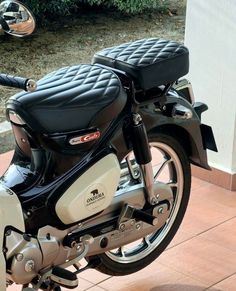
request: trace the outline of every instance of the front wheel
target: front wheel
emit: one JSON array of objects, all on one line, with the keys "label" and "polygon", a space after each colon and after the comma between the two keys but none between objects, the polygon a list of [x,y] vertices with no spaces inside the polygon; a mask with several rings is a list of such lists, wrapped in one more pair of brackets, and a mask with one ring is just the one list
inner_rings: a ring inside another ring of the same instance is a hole
[{"label": "front wheel", "polygon": [[[152,163],[155,182],[163,182],[171,186],[173,193],[174,200],[170,214],[163,227],[152,233],[142,239],[127,245],[121,246],[117,249],[109,251],[99,255],[101,263],[97,268],[100,272],[114,276],[118,276],[127,275],[140,270],[148,265],[158,257],[172,240],[182,221],[186,210],[189,198],[191,182],[191,172],[189,160],[184,149],[176,139],[168,135],[162,134],[155,134],[153,135],[149,135],[149,143],[152,155]],[[132,166],[135,162],[132,152],[127,156],[132,157]]]}]

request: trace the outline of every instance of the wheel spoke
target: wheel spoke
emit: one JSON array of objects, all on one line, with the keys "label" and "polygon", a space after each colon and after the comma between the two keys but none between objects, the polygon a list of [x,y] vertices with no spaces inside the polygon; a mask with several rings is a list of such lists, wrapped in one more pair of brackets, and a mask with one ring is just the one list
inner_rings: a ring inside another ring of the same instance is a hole
[{"label": "wheel spoke", "polygon": [[154,180],[156,180],[160,174],[161,174],[164,169],[166,165],[170,164],[170,163],[174,161],[170,158],[170,159],[165,158],[163,162],[157,171],[154,177]]},{"label": "wheel spoke", "polygon": [[178,187],[178,183],[171,181],[166,184],[171,187],[176,187],[177,188]]},{"label": "wheel spoke", "polygon": [[125,257],[125,253],[124,246],[122,246],[118,248],[117,252],[119,256]]},{"label": "wheel spoke", "polygon": [[146,243],[148,247],[152,244],[151,243],[149,239],[149,236],[145,236],[144,239],[145,244]]}]

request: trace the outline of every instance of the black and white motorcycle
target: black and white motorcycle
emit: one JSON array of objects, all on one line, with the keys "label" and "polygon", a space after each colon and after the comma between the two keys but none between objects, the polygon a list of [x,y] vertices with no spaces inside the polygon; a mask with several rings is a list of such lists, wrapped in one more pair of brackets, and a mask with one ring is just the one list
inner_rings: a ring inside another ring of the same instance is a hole
[{"label": "black and white motorcycle", "polygon": [[[209,170],[205,149],[217,150],[211,128],[201,123],[201,115],[208,107],[202,103],[195,103],[190,83],[186,79],[177,81],[189,71],[189,53],[186,47],[176,42],[155,38],[136,41],[105,49],[95,54],[92,63],[62,68],[47,75],[36,83],[32,80],[0,74],[0,85],[21,88],[28,92],[21,92],[10,98],[6,106],[7,118],[11,123],[16,143],[15,153],[10,166],[0,180],[0,291],[14,283],[22,285],[22,290],[60,290],[60,286],[73,289],[78,286],[77,275],[87,268],[95,268],[101,272],[115,276],[127,275],[140,270],[149,264],[161,254],[173,238],[183,218],[188,202],[191,183],[190,163]],[[81,259],[86,259],[87,265],[80,266]],[[18,2],[20,9],[27,9]],[[13,4],[7,8],[9,14]]]}]

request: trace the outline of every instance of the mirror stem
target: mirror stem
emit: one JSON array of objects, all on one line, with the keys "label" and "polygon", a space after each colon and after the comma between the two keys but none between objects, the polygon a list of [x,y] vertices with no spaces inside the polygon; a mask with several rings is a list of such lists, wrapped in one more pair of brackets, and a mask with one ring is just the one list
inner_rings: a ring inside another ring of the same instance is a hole
[{"label": "mirror stem", "polygon": [[0,28],[7,32],[11,31],[10,30],[10,28],[8,24],[2,16],[0,16]]}]

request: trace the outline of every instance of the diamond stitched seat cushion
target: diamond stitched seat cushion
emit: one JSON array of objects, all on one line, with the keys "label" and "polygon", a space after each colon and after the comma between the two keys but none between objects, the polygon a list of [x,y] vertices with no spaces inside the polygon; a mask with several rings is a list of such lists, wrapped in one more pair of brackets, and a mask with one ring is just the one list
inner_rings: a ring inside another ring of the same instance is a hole
[{"label": "diamond stitched seat cushion", "polygon": [[[38,82],[38,89],[34,92],[30,93],[22,92],[10,98],[7,104],[7,110],[13,110],[18,113],[25,122],[33,129],[40,132],[54,133],[88,128],[91,126],[98,126],[107,122],[114,118],[121,111],[125,104],[127,98],[125,93],[117,76],[111,71],[95,65],[78,65],[76,66],[66,67],[47,75]],[[97,122],[101,124],[93,124]]]},{"label": "diamond stitched seat cushion", "polygon": [[189,67],[188,49],[184,46],[174,41],[170,41],[156,38],[152,38],[148,39],[143,39],[108,48],[96,53],[93,59],[93,63],[98,63],[124,71],[133,77],[138,85],[145,90],[168,83],[173,82],[188,73]]}]

